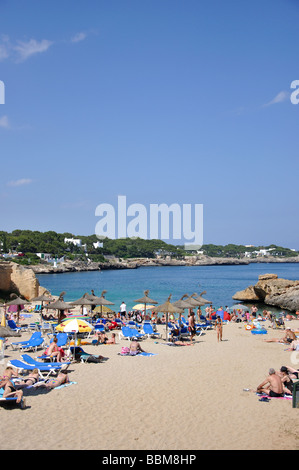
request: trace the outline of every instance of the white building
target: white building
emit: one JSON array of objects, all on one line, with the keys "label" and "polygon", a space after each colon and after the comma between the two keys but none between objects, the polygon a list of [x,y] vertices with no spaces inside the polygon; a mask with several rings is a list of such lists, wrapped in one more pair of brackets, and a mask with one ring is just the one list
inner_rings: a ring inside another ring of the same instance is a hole
[{"label": "white building", "polygon": [[81,247],[82,243],[81,239],[69,238],[65,238],[64,241],[64,243],[71,243],[76,246]]},{"label": "white building", "polygon": [[96,241],[98,242],[94,242],[93,245],[95,249],[99,248],[103,248],[103,242],[102,242]]}]

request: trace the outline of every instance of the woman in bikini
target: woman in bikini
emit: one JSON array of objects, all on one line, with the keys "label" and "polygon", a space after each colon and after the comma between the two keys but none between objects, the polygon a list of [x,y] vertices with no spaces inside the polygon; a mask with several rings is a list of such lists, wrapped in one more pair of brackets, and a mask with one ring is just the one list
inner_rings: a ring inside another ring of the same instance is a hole
[{"label": "woman in bikini", "polygon": [[21,381],[16,383],[15,385],[17,388],[18,389],[24,387],[35,385],[39,380],[39,374],[38,369],[34,369],[28,376]]},{"label": "woman in bikini", "polygon": [[222,341],[222,333],[223,327],[222,320],[220,316],[217,316],[215,323],[215,327],[217,334],[217,342]]},{"label": "woman in bikini", "polygon": [[61,370],[56,378],[51,379],[47,380],[45,384],[43,385],[48,389],[52,389],[59,386],[63,384],[69,383],[68,371],[65,369],[63,370]]}]

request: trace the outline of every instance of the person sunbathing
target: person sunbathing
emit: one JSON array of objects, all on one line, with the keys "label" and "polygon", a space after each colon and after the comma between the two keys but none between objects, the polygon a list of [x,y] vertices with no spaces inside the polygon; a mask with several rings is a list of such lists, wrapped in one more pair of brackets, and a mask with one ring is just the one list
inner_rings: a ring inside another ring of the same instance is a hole
[{"label": "person sunbathing", "polygon": [[97,342],[93,343],[96,345],[101,344],[115,344],[115,333],[112,333],[111,338],[109,339],[105,332],[99,332],[98,337],[98,338]]},{"label": "person sunbathing", "polygon": [[290,344],[297,340],[297,338],[294,332],[289,328],[287,328],[284,337],[280,338],[275,338],[264,340],[266,342],[277,342],[281,343]]},{"label": "person sunbathing", "polygon": [[15,386],[17,389],[29,386],[35,385],[39,380],[39,373],[37,368],[35,368],[30,374],[21,381],[16,382],[15,385]]},{"label": "person sunbathing", "polygon": [[23,395],[23,391],[21,390],[17,390],[11,380],[7,376],[3,378],[2,378],[0,382],[0,389],[3,388],[3,392],[2,397],[5,398],[12,398],[16,397],[16,403],[20,403],[22,401]]},{"label": "person sunbathing", "polygon": [[44,386],[48,389],[53,389],[63,384],[69,383],[68,371],[65,368],[64,370],[60,370],[60,371],[57,377],[52,379],[48,379],[43,385]]},{"label": "person sunbathing", "polygon": [[130,355],[136,355],[140,352],[145,352],[141,347],[139,342],[135,339],[132,339],[131,343],[130,344]]}]

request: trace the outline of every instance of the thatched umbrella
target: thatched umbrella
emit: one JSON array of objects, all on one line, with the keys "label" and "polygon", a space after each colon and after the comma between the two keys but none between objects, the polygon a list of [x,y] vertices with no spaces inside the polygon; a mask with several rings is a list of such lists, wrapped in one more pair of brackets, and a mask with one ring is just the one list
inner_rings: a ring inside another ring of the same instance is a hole
[{"label": "thatched umbrella", "polygon": [[20,337],[21,335],[19,331],[15,331],[7,327],[0,326],[0,338],[11,337]]},{"label": "thatched umbrella", "polygon": [[72,302],[69,303],[72,305],[81,305],[81,314],[83,314],[83,306],[90,306],[94,305],[92,301],[87,298],[88,294],[86,292],[81,298]]},{"label": "thatched umbrella", "polygon": [[158,302],[148,297],[149,291],[150,290],[145,290],[144,293],[144,297],[141,298],[134,301],[143,304],[144,304],[144,313],[146,313],[146,305],[149,304],[158,304]]},{"label": "thatched umbrella", "polygon": [[200,301],[204,302],[203,305],[208,304],[212,304],[212,301],[207,300],[202,297],[203,294],[206,294],[206,291],[204,291],[200,293],[199,296],[195,297],[196,300],[200,300]]},{"label": "thatched umbrella", "polygon": [[63,298],[65,294],[65,292],[62,292],[59,296],[58,300],[57,300],[52,303],[45,305],[44,308],[58,310],[58,323],[62,322],[61,321],[61,312],[67,309],[68,309],[72,308],[70,304],[65,302]]},{"label": "thatched umbrella", "polygon": [[167,300],[164,304],[159,305],[155,307],[154,306],[153,312],[157,313],[161,312],[166,314],[166,340],[168,340],[168,314],[171,313],[183,313],[183,309],[180,308],[170,303],[170,300],[172,296],[172,294],[170,294]]},{"label": "thatched umbrella", "polygon": [[[187,301],[189,300],[184,300],[185,295],[181,297],[182,298],[177,301],[173,302],[173,305],[184,310],[184,309],[188,308],[188,309],[193,307],[193,305],[192,304]],[[181,312],[179,315],[179,327],[181,324]]]},{"label": "thatched umbrella", "polygon": [[26,300],[27,299],[23,299],[19,296],[13,293],[14,294],[10,294],[10,297],[12,300],[6,303],[5,306],[16,305],[17,307],[17,321],[19,324],[19,320],[20,312],[21,310],[23,305],[27,305],[31,303]]},{"label": "thatched umbrella", "polygon": [[44,307],[43,302],[51,302],[49,301],[53,300],[50,295],[48,295],[45,293],[41,295],[32,299],[31,298],[31,302],[41,302],[41,308],[39,312],[42,316],[42,311]]},{"label": "thatched umbrella", "polygon": [[187,295],[189,294],[185,294],[182,298],[186,298],[185,299],[190,305],[191,303],[191,307],[194,307],[203,306],[205,303],[202,302],[202,300],[195,297],[193,297],[198,295],[195,293],[194,293],[190,296]]},{"label": "thatched umbrella", "polygon": [[114,305],[114,303],[108,300],[103,296],[108,292],[105,290],[103,290],[100,297],[95,296],[94,294],[88,296],[88,299],[91,300],[92,304],[96,306],[97,305],[101,306],[101,317],[102,315],[102,306]]}]

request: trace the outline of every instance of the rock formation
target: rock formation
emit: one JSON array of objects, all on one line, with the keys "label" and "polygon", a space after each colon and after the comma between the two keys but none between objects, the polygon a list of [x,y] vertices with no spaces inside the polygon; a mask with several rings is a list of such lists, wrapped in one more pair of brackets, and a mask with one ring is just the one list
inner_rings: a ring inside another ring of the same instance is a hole
[{"label": "rock formation", "polygon": [[15,263],[4,261],[0,261],[0,291],[3,296],[7,297],[11,293],[15,293],[24,297],[29,300],[41,294],[45,289],[40,286],[39,282],[34,273],[32,269],[26,268]]},{"label": "rock formation", "polygon": [[245,290],[237,292],[233,297],[234,300],[252,302],[262,302],[269,305],[292,311],[299,310],[299,281],[294,281],[278,278],[277,274],[265,274],[259,276],[258,282],[254,285],[249,286]]}]

